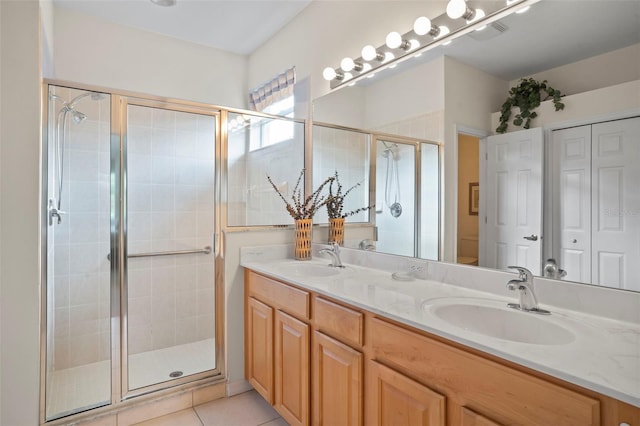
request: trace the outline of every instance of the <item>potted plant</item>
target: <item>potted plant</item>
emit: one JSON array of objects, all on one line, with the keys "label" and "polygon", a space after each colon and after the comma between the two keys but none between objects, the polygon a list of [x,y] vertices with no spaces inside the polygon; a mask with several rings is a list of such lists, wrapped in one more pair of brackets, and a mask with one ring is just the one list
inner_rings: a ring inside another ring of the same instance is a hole
[{"label": "potted plant", "polygon": [[[326,201],[327,210],[329,221],[329,242],[334,241],[340,245],[344,245],[344,226],[345,218],[370,209],[375,205],[360,208],[350,211],[344,213],[344,201],[349,193],[360,185],[360,182],[351,187],[343,193],[343,187],[339,180],[339,175],[336,170],[334,176],[328,179],[329,183],[329,194]],[[334,192],[334,184],[337,186]]]},{"label": "potted plant", "polygon": [[[553,101],[556,111],[564,109],[564,103],[561,102],[562,95],[560,91],[553,88],[547,84],[547,79],[540,82],[532,78],[527,79],[521,79],[518,85],[510,89],[508,98],[506,99],[501,108],[500,124],[496,129],[496,133],[505,133],[511,116],[513,107],[518,107],[520,111],[514,118],[513,123],[516,126],[522,126],[527,130],[530,126],[531,120],[537,117],[537,113],[532,111],[539,106],[541,102],[551,98]],[[544,92],[546,94],[543,99],[541,94]]]},{"label": "potted plant", "polygon": [[311,240],[312,220],[317,210],[326,204],[329,200],[328,195],[321,195],[322,191],[325,186],[333,181],[333,177],[327,179],[310,195],[304,199],[300,185],[306,169],[302,169],[298,178],[295,186],[291,195],[291,203],[286,199],[272,180],[270,176],[266,176],[269,182],[279,196],[284,202],[287,210],[295,222],[295,234],[294,257],[299,260],[307,260],[311,259]]}]

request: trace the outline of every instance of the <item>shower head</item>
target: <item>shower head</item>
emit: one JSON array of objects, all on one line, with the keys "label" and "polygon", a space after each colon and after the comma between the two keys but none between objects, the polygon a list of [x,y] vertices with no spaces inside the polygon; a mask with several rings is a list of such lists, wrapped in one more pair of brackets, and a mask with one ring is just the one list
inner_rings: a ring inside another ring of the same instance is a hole
[{"label": "shower head", "polygon": [[99,101],[104,99],[108,96],[105,93],[93,92],[91,94],[91,100],[95,101]]},{"label": "shower head", "polygon": [[87,97],[89,97],[94,101],[99,101],[106,98],[106,94],[97,92],[86,92],[79,95],[73,99],[68,103],[69,108],[73,108],[79,101]]},{"label": "shower head", "polygon": [[86,114],[83,113],[75,110],[71,110],[72,109],[69,110],[75,123],[79,124],[80,123],[87,119],[87,118]]}]

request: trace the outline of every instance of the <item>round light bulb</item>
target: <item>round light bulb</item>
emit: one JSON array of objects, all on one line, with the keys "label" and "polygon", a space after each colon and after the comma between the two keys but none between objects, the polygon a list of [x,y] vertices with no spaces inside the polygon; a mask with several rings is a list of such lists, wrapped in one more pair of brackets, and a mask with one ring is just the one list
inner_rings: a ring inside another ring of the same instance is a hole
[{"label": "round light bulb", "polygon": [[474,15],[472,19],[467,21],[467,24],[469,24],[477,21],[485,17],[486,16],[485,12],[481,9],[475,9],[475,11]]},{"label": "round light bulb", "polygon": [[374,60],[377,56],[377,52],[374,46],[370,45],[365,45],[367,46],[364,46],[361,52],[361,55],[364,60],[369,61]]},{"label": "round light bulb", "polygon": [[386,44],[389,48],[394,49],[399,47],[402,43],[402,39],[401,35],[397,32],[394,31],[389,33],[386,38]]},{"label": "round light bulb", "polygon": [[467,7],[465,0],[450,0],[447,5],[446,9],[446,13],[450,19],[459,19],[466,13]]},{"label": "round light bulb", "polygon": [[367,63],[365,63],[364,65],[363,63],[363,68],[361,72],[362,73],[364,73],[370,71],[372,68],[371,64]]},{"label": "round light bulb", "polygon": [[441,38],[449,34],[450,32],[449,28],[446,26],[439,26],[439,34],[434,38],[437,39]]},{"label": "round light bulb", "polygon": [[349,71],[353,70],[355,66],[355,63],[352,58],[346,57],[342,59],[341,63],[341,67],[343,70],[348,72]]},{"label": "round light bulb", "polygon": [[347,72],[344,73],[343,81],[347,81],[353,78],[353,75],[351,73]]},{"label": "round light bulb", "polygon": [[394,59],[395,58],[394,54],[390,52],[386,52],[384,56],[383,63],[389,62],[389,61]]},{"label": "round light bulb", "polygon": [[418,49],[416,48],[420,47],[420,43],[415,39],[410,39],[409,42],[410,46],[408,50],[410,51],[413,50]]},{"label": "round light bulb", "polygon": [[330,67],[326,67],[323,71],[323,76],[325,80],[329,81],[333,80],[336,76],[337,75],[334,69]]},{"label": "round light bulb", "polygon": [[413,28],[414,32],[418,35],[424,35],[431,31],[431,21],[429,18],[425,17],[420,17],[415,20]]}]

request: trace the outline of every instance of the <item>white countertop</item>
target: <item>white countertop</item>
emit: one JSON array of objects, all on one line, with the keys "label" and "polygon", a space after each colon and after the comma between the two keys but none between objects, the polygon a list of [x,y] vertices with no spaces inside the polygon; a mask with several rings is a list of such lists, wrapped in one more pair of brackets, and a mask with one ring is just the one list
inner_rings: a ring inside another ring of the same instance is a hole
[{"label": "white countertop", "polygon": [[[509,298],[490,292],[481,291],[428,279],[414,279],[410,281],[395,281],[390,271],[345,263],[346,267],[334,276],[310,276],[299,268],[302,264],[326,268],[328,261],[317,255],[314,260],[301,262],[283,257],[277,258],[279,250],[270,250],[269,255],[256,247],[242,252],[241,266],[293,284],[422,330],[485,352],[640,407],[640,325],[570,310],[540,304],[553,313],[548,316],[536,316],[536,328],[561,328],[572,337],[550,344],[523,343],[492,337],[457,326],[438,317],[435,312],[438,308],[448,304],[464,303],[503,310],[508,302],[517,302],[515,294]],[[507,315],[536,315],[510,309]],[[529,330],[545,341],[548,337],[536,330]]]}]

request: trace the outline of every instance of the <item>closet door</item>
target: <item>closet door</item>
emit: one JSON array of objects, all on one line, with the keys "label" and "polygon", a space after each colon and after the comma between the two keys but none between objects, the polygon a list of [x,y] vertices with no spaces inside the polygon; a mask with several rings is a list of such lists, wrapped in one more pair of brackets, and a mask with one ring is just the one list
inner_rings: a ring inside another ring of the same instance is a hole
[{"label": "closet door", "polygon": [[560,268],[564,269],[567,273],[564,279],[570,281],[591,282],[591,147],[591,125],[559,130],[553,132],[552,159],[555,164],[552,170],[557,170],[557,176],[552,176],[557,185],[553,185],[552,202],[554,209],[557,213],[554,219],[554,237],[553,252]]},{"label": "closet door", "polygon": [[592,220],[592,283],[632,290],[640,290],[640,283],[637,279],[640,273],[640,196],[638,185],[640,181],[640,117],[597,124],[592,125],[592,195],[593,199]]}]

